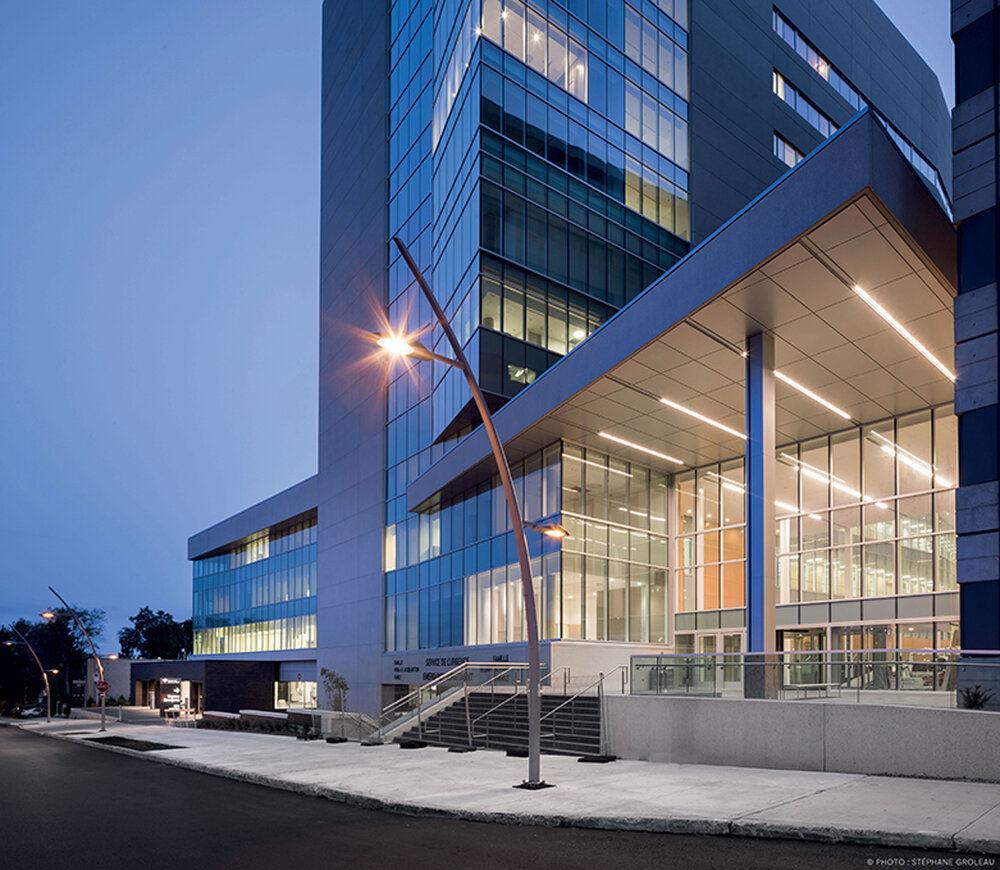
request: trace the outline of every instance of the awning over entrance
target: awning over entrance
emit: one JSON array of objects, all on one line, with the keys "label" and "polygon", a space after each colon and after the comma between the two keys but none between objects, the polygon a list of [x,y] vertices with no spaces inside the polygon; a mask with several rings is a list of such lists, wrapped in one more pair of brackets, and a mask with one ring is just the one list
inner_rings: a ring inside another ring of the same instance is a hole
[{"label": "awning over entrance", "polygon": [[[952,401],[955,235],[950,221],[875,120],[863,113],[757,198],[574,351],[498,411],[494,419],[512,462],[560,438],[631,458],[668,473],[744,455],[746,338],[759,332],[774,336],[775,439],[780,444]],[[485,433],[477,429],[409,486],[409,509],[421,510],[495,473]]]}]

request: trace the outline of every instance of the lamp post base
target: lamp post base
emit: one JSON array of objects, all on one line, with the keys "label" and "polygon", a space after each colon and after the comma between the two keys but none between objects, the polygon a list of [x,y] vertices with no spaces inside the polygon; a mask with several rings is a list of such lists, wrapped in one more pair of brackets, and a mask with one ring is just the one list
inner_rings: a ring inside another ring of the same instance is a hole
[{"label": "lamp post base", "polygon": [[550,784],[543,781],[537,782],[533,782],[523,781],[522,783],[512,786],[515,788],[529,790],[538,790],[557,787],[554,784]]}]

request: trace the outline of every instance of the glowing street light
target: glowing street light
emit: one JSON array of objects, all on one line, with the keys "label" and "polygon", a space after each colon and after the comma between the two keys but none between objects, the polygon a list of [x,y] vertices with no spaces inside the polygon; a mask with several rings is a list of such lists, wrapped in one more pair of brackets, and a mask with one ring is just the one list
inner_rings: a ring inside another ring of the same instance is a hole
[{"label": "glowing street light", "polygon": [[[23,634],[12,624],[11,628],[17,636],[21,639],[19,643],[27,647],[38,666],[42,674],[45,688],[46,700],[46,719],[47,723],[51,723],[51,695],[49,679],[49,673],[58,674],[58,669],[45,669],[34,649]],[[19,642],[9,641],[5,641],[4,645],[9,647],[17,644]]]},{"label": "glowing street light", "polygon": [[564,539],[570,537],[570,534],[566,528],[551,520],[541,520],[537,522],[526,522],[524,526],[554,539]]},{"label": "glowing street light", "polygon": [[388,335],[382,335],[375,340],[377,345],[392,355],[409,355],[413,353],[413,348],[405,337]]},{"label": "glowing street light", "polygon": [[540,695],[540,645],[533,580],[525,532],[526,525],[551,537],[566,537],[566,531],[554,523],[525,524],[521,516],[507,459],[481,389],[459,341],[425,279],[406,246],[397,236],[393,240],[427,300],[451,346],[455,358],[444,357],[432,352],[414,338],[388,333],[373,333],[367,337],[384,350],[397,356],[423,360],[437,361],[460,370],[467,381],[491,445],[505,495],[518,554],[522,583],[523,603],[527,633],[529,667],[528,682],[528,779],[516,787],[535,789],[549,787],[540,777],[541,700]]},{"label": "glowing street light", "polygon": [[[105,681],[104,669],[93,642],[76,613],[70,606],[50,585],[48,590],[56,596],[73,618],[89,644],[98,667],[101,682]],[[101,725],[99,731],[106,731],[105,720],[105,693],[100,692]],[[46,610],[40,615],[47,620],[52,620],[56,618],[56,614],[50,610]],[[83,695],[86,699],[86,684]]]}]

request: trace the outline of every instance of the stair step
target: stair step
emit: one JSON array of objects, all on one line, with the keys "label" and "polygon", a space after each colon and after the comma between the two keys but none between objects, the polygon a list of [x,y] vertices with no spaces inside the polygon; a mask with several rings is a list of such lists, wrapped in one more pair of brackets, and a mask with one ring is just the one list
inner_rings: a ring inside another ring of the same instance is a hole
[{"label": "stair step", "polygon": [[[522,694],[505,700],[504,693],[477,692],[471,689],[468,695],[455,698],[451,704],[427,717],[418,725],[411,725],[401,739],[467,750],[471,741],[473,747],[525,752],[528,744],[527,698]],[[600,756],[601,707],[598,698],[591,696],[572,698],[564,695],[544,694],[541,700],[542,725],[541,748],[545,753],[591,757]],[[473,732],[471,740],[469,736],[470,724]]]}]

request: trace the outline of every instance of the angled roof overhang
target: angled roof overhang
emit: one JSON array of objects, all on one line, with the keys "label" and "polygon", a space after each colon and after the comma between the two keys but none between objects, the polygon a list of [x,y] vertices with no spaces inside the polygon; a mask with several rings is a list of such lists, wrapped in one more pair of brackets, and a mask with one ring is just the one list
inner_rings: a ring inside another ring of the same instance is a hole
[{"label": "angled roof overhang", "polygon": [[[954,383],[858,296],[855,285],[866,291],[949,369],[953,368],[953,300],[955,283],[955,234],[951,222],[874,118],[864,112],[771,186],[578,347],[495,414],[496,425],[511,463],[560,438],[622,456],[670,473],[744,454],[744,439],[659,401],[664,397],[736,432],[744,431],[744,359],[741,355],[747,336],[764,330],[775,336],[775,368],[848,414],[855,425],[952,401]],[[487,438],[481,426],[409,485],[408,509],[422,511],[496,473]],[[781,381],[776,384],[776,434],[779,445],[844,428],[851,423]],[[609,441],[602,431],[680,459],[676,464]]]}]

